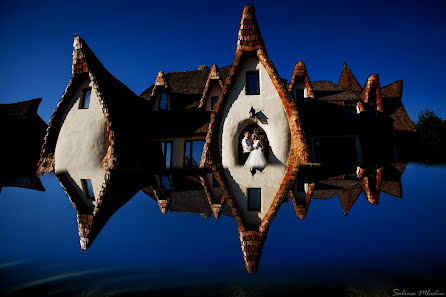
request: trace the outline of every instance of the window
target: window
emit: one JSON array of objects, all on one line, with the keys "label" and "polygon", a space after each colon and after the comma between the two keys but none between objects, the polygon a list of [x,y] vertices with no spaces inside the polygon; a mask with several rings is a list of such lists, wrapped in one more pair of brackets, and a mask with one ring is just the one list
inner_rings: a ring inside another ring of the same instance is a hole
[{"label": "window", "polygon": [[89,107],[90,100],[91,94],[91,88],[88,88],[83,90],[82,95],[80,99],[79,109],[88,109]]},{"label": "window", "polygon": [[204,146],[205,142],[204,140],[198,140],[196,141],[185,141],[184,158],[184,168],[198,168],[200,164]]},{"label": "window", "polygon": [[367,112],[372,116],[377,116],[378,114],[376,102],[375,100],[370,100],[368,103],[367,107],[366,108]]},{"label": "window", "polygon": [[211,99],[211,109],[214,109],[215,104],[218,102],[219,97],[217,96],[212,96]]},{"label": "window", "polygon": [[247,71],[246,74],[246,95],[259,95],[260,93],[259,74],[259,72],[257,71]]},{"label": "window", "polygon": [[168,141],[164,142],[161,142],[162,153],[163,157],[162,163],[162,167],[167,169],[171,168],[172,152],[172,142]]},{"label": "window", "polygon": [[83,191],[87,200],[91,200],[90,201],[95,199],[94,196],[93,188],[92,183],[90,179],[81,179],[81,183],[82,185]]},{"label": "window", "polygon": [[261,211],[261,189],[259,188],[248,188],[248,211]]},{"label": "window", "polygon": [[348,110],[346,110],[348,117],[353,118],[351,117],[355,117],[357,113],[356,110],[356,106],[347,106],[346,109]]},{"label": "window", "polygon": [[369,99],[368,104],[366,107],[367,112],[372,116],[377,116],[378,114],[376,100],[376,88],[371,88],[369,95]]},{"label": "window", "polygon": [[161,176],[161,183],[162,187],[166,190],[170,190],[170,188],[169,177],[167,176]]},{"label": "window", "polygon": [[163,92],[161,95],[159,102],[159,110],[167,110],[168,108],[168,96],[167,94]]},{"label": "window", "polygon": [[305,187],[304,186],[305,182],[304,178],[300,177],[296,179],[295,184],[295,192],[303,192],[305,191]]},{"label": "window", "polygon": [[304,102],[304,89],[295,89],[295,99],[297,104],[303,104]]},{"label": "window", "polygon": [[212,181],[213,187],[220,187],[220,185],[216,178],[215,179],[215,174],[212,174]]}]

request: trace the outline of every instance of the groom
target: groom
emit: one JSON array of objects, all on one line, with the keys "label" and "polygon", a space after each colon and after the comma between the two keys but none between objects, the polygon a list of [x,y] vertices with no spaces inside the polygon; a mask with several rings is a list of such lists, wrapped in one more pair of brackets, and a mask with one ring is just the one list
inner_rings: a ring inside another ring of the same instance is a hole
[{"label": "groom", "polygon": [[249,131],[245,131],[244,133],[244,137],[241,142],[243,150],[243,162],[245,163],[250,153],[253,149],[253,144],[250,138],[250,133]]}]

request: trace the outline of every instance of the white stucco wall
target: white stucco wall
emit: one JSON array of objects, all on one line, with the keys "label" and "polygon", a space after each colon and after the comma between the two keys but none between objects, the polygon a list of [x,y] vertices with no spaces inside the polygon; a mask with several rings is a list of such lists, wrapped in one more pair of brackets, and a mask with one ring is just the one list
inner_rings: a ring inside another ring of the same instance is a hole
[{"label": "white stucco wall", "polygon": [[[241,210],[247,219],[249,223],[258,223],[263,218],[270,206],[279,188],[285,172],[290,146],[290,132],[287,118],[279,96],[268,74],[257,58],[249,58],[240,65],[239,75],[235,78],[235,82],[224,109],[223,122],[220,128],[219,148],[222,155],[222,162],[232,195],[236,198]],[[262,111],[267,118],[267,123],[261,123],[258,119],[256,123],[266,132],[270,146],[270,153],[267,157],[270,163],[262,172],[257,172],[253,177],[248,169],[238,164],[238,156],[239,137],[245,127],[253,122],[249,117],[249,111],[252,106],[257,112]],[[249,70],[259,70],[260,95],[245,95],[245,73]],[[261,188],[261,211],[247,211],[247,188]]]},{"label": "white stucco wall", "polygon": [[[85,80],[81,85],[72,98],[69,105],[65,111],[61,122],[61,126],[55,150],[55,172],[59,173],[67,171],[75,183],[75,186],[86,203],[91,206],[91,202],[87,202],[82,193],[82,188],[81,179],[91,179],[94,194],[96,198],[100,191],[105,175],[105,169],[99,168],[99,165],[106,153],[107,149],[107,140],[105,120],[99,100],[89,80]],[[91,87],[91,93],[89,107],[88,109],[79,109],[79,103],[83,90],[89,86]]]}]

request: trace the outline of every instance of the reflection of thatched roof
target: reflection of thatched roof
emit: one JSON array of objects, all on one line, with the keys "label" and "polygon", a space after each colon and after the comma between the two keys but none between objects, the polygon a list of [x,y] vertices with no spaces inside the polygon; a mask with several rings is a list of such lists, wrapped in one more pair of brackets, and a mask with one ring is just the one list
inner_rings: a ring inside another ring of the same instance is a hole
[{"label": "reflection of thatched roof", "polygon": [[[177,174],[170,176],[170,184],[169,182],[170,189],[167,190],[163,197],[158,197],[158,199],[165,199],[169,200],[168,207],[167,205],[168,211],[184,213],[197,213],[207,217],[212,215],[212,210],[204,189],[198,176]],[[156,194],[153,187],[146,187],[141,190],[152,199],[157,200]],[[231,208],[224,202],[221,214],[228,216],[232,216]]]},{"label": "reflection of thatched roof", "polygon": [[[363,191],[370,203],[378,203],[379,195],[381,191],[394,196],[398,198],[402,198],[402,192],[401,177],[404,171],[406,164],[402,163],[392,163],[379,168],[375,171],[371,172],[367,169],[363,169],[363,174],[357,177],[350,175],[342,175],[331,178],[326,178],[318,179],[316,173],[313,178],[317,179],[314,192],[311,199],[329,199],[338,196],[345,216],[347,214]],[[374,178],[369,178],[371,176]]]},{"label": "reflection of thatched roof", "polygon": [[0,148],[0,155],[2,159],[0,177],[0,187],[5,186],[23,187],[38,190],[44,190],[39,178],[35,177],[40,150],[47,125],[40,117],[37,113],[37,111],[42,98],[15,103],[7,104],[0,104],[0,130],[2,141]]},{"label": "reflection of thatched roof", "polygon": [[346,215],[347,215],[358,198],[362,191],[362,190],[359,186],[355,186],[339,194],[339,199],[345,216]]},{"label": "reflection of thatched roof", "polygon": [[85,203],[82,195],[84,195],[83,191],[72,179],[68,172],[58,172],[56,176],[73,205],[77,213],[78,231],[80,238],[80,244],[82,249],[88,249],[94,241],[102,229],[115,212],[119,210],[124,205],[138,192],[141,186],[137,176],[127,174],[123,174],[117,171],[112,170],[107,172],[105,178],[107,180],[103,183],[108,186],[102,188],[100,192],[96,196],[95,205],[92,206]]}]

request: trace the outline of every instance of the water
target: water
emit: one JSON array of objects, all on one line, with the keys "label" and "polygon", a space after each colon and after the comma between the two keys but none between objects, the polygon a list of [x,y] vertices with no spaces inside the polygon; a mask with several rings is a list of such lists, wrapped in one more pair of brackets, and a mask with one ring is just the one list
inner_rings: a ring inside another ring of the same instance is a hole
[{"label": "water", "polygon": [[409,163],[401,178],[403,197],[398,198],[381,191],[378,205],[369,204],[363,192],[345,217],[338,196],[328,199],[312,199],[305,220],[298,219],[291,202],[284,203],[269,230],[260,261],[258,273],[254,276],[246,274],[236,224],[232,217],[202,218],[197,214],[172,213],[161,214],[156,202],[141,191],[112,217],[87,251],[80,249],[75,210],[54,175],[43,176],[42,183],[48,191],[40,192],[17,188],[3,188],[0,197],[0,281],[2,293],[13,296],[25,293],[47,295],[106,296],[147,292],[153,295],[228,296],[244,296],[285,295],[321,293],[380,296],[392,294],[394,289],[412,288],[441,289],[446,278],[446,215],[446,196],[443,185],[446,180],[446,168]]}]

